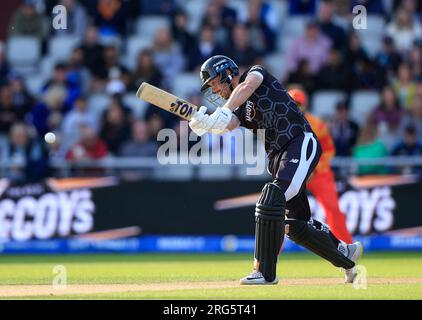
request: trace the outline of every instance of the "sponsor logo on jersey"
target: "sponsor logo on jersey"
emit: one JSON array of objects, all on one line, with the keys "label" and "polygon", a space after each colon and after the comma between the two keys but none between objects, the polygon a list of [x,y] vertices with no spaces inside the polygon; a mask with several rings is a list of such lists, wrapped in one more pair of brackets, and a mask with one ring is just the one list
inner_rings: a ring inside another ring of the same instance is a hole
[{"label": "sponsor logo on jersey", "polygon": [[299,162],[299,160],[297,159],[292,159],[288,162],[294,163],[295,163],[295,164]]},{"label": "sponsor logo on jersey", "polygon": [[246,105],[246,120],[250,122],[252,122],[252,121],[256,114],[255,107],[253,102],[249,100],[247,100]]}]

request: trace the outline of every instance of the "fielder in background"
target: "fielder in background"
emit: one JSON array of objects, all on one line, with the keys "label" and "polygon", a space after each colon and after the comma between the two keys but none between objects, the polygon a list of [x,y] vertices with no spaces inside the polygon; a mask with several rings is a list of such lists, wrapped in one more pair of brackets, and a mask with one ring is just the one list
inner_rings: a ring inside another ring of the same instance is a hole
[{"label": "fielder in background", "polygon": [[263,67],[259,65],[252,66],[241,74],[235,62],[228,57],[219,55],[210,58],[202,64],[200,73],[202,84],[201,89],[210,102],[218,101],[214,96],[219,96],[225,100],[224,106],[220,106],[210,115],[206,114],[207,107],[203,106],[193,115],[189,125],[194,132],[200,136],[208,132],[221,135],[240,126],[253,130],[265,130],[265,148],[269,161],[268,171],[271,173],[273,181],[265,184],[255,208],[255,241],[254,264],[252,273],[240,280],[240,284],[253,285],[277,284],[276,268],[278,260],[278,255],[286,234],[289,239],[313,252],[336,266],[345,269],[345,282],[352,283],[358,274],[355,263],[362,253],[361,243],[348,244],[336,238],[327,225],[312,219],[306,189],[306,182],[316,166],[321,155],[321,146],[309,123],[302,112],[277,79]]},{"label": "fielder in background", "polygon": [[331,160],[335,154],[335,147],[327,125],[320,119],[307,111],[308,101],[306,93],[299,88],[291,88],[288,92],[304,114],[321,144],[322,150],[322,155],[313,173],[308,180],[306,184],[307,189],[312,193],[319,203],[324,208],[326,216],[326,221],[334,235],[347,243],[352,243],[352,237],[346,226],[346,215],[340,210],[334,175],[330,165]]}]

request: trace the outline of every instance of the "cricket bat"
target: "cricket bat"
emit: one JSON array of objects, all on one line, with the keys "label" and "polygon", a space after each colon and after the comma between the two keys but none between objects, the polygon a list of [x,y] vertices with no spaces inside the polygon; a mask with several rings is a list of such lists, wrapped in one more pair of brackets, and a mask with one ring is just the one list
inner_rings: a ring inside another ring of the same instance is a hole
[{"label": "cricket bat", "polygon": [[186,120],[190,121],[194,113],[198,110],[198,106],[192,104],[172,94],[145,82],[143,82],[138,89],[136,95],[140,99],[141,99],[158,107],[174,114]]}]

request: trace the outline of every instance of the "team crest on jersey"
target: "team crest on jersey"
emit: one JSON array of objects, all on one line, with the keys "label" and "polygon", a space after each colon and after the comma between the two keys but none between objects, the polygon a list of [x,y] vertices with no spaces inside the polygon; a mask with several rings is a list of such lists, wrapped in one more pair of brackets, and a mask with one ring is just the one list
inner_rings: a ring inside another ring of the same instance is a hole
[{"label": "team crest on jersey", "polygon": [[246,105],[246,120],[250,122],[252,122],[252,121],[256,114],[255,107],[253,102],[249,100],[247,100]]}]

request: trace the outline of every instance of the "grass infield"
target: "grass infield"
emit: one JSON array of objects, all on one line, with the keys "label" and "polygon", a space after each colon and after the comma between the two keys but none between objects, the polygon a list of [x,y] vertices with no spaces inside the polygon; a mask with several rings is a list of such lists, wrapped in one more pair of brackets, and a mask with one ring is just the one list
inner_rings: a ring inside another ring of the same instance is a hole
[{"label": "grass infield", "polygon": [[[250,272],[252,267],[252,254],[149,254],[129,255],[115,254],[93,255],[56,255],[30,256],[24,255],[0,256],[0,299],[195,299],[246,299],[418,299],[422,299],[422,251],[408,253],[366,253],[358,263],[362,268],[360,285],[343,284],[343,273],[329,263],[310,253],[300,253],[282,254],[279,259],[278,272],[280,283],[275,286],[239,286],[238,280]],[[60,285],[65,270],[67,281],[66,288],[52,286],[53,282]]]}]

